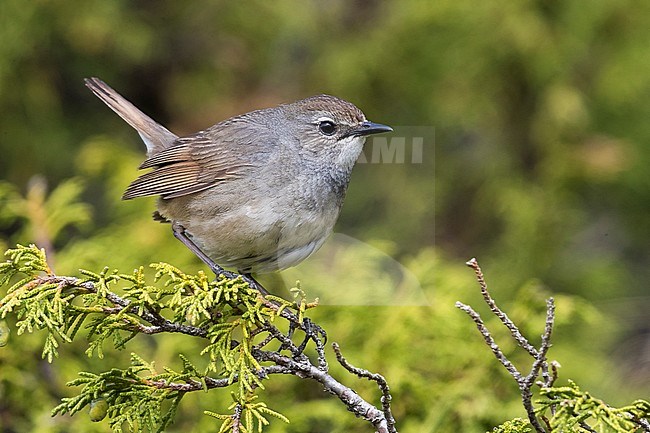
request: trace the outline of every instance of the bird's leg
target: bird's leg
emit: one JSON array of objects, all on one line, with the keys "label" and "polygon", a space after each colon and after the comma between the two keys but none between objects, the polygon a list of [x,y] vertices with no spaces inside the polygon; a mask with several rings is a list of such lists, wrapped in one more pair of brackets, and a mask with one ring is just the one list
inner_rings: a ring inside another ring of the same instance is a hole
[{"label": "bird's leg", "polygon": [[223,275],[231,279],[241,276],[249,285],[251,287],[257,290],[264,296],[268,295],[269,293],[261,284],[254,279],[250,273],[235,273],[226,270],[216,263],[202,251],[188,235],[184,227],[177,222],[172,222],[172,229],[175,237],[179,240],[193,253],[200,259],[214,272],[216,276]]},{"label": "bird's leg", "polygon": [[222,274],[228,276],[229,272],[224,269],[207,256],[188,235],[184,227],[177,222],[172,222],[172,228],[174,236],[180,241],[193,253],[207,265],[215,274],[217,276]]},{"label": "bird's leg", "polygon": [[264,296],[268,295],[269,293],[261,284],[254,279],[250,273],[241,273],[239,274],[232,272],[226,270],[216,263],[202,251],[198,245],[189,237],[184,227],[177,222],[172,222],[172,229],[175,237],[179,240],[193,253],[200,259],[213,271],[216,276],[223,275],[230,279],[234,279],[240,276],[254,289],[259,291]]},{"label": "bird's leg", "polygon": [[241,274],[244,278],[244,279],[249,285],[257,290],[265,296],[271,294],[253,277],[251,273],[241,273]]},{"label": "bird's leg", "polygon": [[[234,279],[240,276],[254,289],[258,291],[264,296],[269,295],[269,292],[258,282],[253,277],[250,273],[243,273],[239,274],[225,270],[204,253],[188,235],[184,227],[177,222],[172,222],[172,229],[174,236],[209,267],[216,276],[223,275],[230,279]],[[301,326],[306,335],[305,340],[301,346],[302,351],[304,347],[309,339],[316,341],[322,338],[325,342],[327,338],[325,331],[319,326],[313,323],[310,319],[305,317]],[[297,316],[283,309],[283,314],[288,314],[293,321],[298,324]]]}]

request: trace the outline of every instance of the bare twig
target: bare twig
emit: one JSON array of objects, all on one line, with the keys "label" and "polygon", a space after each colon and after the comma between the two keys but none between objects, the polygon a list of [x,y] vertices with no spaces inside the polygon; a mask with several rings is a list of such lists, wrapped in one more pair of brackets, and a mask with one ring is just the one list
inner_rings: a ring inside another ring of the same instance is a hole
[{"label": "bare twig", "polygon": [[475,323],[479,331],[499,362],[501,363],[515,380],[520,384],[522,375],[516,368],[513,363],[509,361],[491,335],[489,331],[483,322],[479,314],[469,306],[458,301],[455,306],[468,314]]},{"label": "bare twig", "polygon": [[310,319],[305,317],[302,321],[299,320],[298,315],[286,308],[282,308],[279,304],[274,301],[270,300],[264,296],[261,296],[262,303],[267,307],[276,311],[278,315],[289,321],[290,325],[289,337],[290,339],[296,329],[300,329],[306,334],[301,346],[300,352],[304,349],[310,340],[314,341],[317,345],[319,344],[323,345],[327,338],[326,332],[319,326],[313,323]]},{"label": "bare twig", "polygon": [[478,282],[484,299],[492,312],[499,318],[502,323],[506,326],[520,346],[529,352],[531,356],[536,357],[537,355],[537,350],[521,333],[518,328],[507,315],[506,313],[501,310],[493,299],[488,291],[486,282],[481,269],[476,259],[472,258],[465,264],[474,270]]},{"label": "bare twig", "polygon": [[547,430],[542,426],[537,418],[532,400],[533,395],[532,388],[541,372],[543,386],[549,386],[557,379],[557,366],[552,364],[552,374],[549,374],[549,364],[546,355],[551,345],[551,337],[555,316],[555,307],[553,297],[547,300],[547,308],[545,326],[539,349],[531,345],[528,339],[524,337],[511,319],[496,304],[489,292],[481,269],[475,258],[465,263],[474,270],[484,299],[490,309],[509,330],[515,341],[533,357],[534,361],[528,374],[524,376],[505,355],[493,338],[478,313],[469,306],[457,301],[455,306],[468,314],[475,323],[479,331],[499,362],[504,366],[517,383],[520,390],[523,405],[533,428],[539,433],[544,433],[550,429],[546,419]]},{"label": "bare twig", "polygon": [[[530,372],[524,379],[524,382],[527,387],[531,387],[537,377],[542,366],[546,365],[546,371],[548,374],[548,364],[546,359],[546,355],[551,345],[551,340],[550,342],[553,327],[555,314],[554,298],[550,298],[546,301],[547,305],[547,313],[544,333],[542,335],[540,348],[534,362]],[[550,382],[550,376],[546,375],[544,382],[546,384]]]},{"label": "bare twig", "polygon": [[382,393],[381,401],[382,405],[382,409],[386,418],[388,431],[392,433],[395,432],[395,420],[392,414],[390,403],[392,399],[389,387],[384,377],[380,374],[376,373],[372,373],[367,370],[356,367],[349,363],[342,354],[339,346],[337,343],[333,343],[332,345],[338,361],[346,370],[360,377],[368,379],[376,382]]},{"label": "bare twig", "polygon": [[275,362],[273,363],[283,366],[290,370],[292,374],[302,378],[308,378],[319,382],[327,392],[336,396],[347,406],[348,410],[357,416],[368,421],[374,426],[378,433],[396,433],[396,430],[389,430],[387,420],[383,412],[363,399],[354,391],[350,388],[342,384],[333,377],[320,369],[309,362],[302,362],[285,356],[277,352],[272,352],[256,350],[252,353],[258,360]]}]

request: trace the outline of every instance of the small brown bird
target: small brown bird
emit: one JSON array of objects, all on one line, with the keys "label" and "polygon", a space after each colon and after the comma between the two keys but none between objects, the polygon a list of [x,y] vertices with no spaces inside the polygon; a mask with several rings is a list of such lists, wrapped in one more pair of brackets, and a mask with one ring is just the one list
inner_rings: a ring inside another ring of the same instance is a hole
[{"label": "small brown bird", "polygon": [[353,167],[362,150],[366,135],[391,131],[390,126],[369,122],[355,105],[333,96],[319,95],[292,103],[246,113],[218,123],[206,129],[184,137],[177,136],[150,118],[97,77],[84,80],[88,88],[139,133],[147,148],[147,159],[141,164],[140,169],[152,169],[131,183],[122,199],[159,195],[157,218],[172,222],[175,235],[211,266],[215,264],[236,269],[243,274],[271,272],[296,265],[319,248],[331,232],[340,212]]}]

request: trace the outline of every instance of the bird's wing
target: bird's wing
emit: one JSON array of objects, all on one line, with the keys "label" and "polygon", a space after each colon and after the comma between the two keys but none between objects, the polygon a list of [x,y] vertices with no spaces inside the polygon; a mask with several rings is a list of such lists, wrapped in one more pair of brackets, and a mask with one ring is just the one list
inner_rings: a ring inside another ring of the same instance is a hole
[{"label": "bird's wing", "polygon": [[219,183],[240,177],[248,170],[254,169],[260,158],[250,154],[252,149],[259,151],[260,147],[255,145],[245,128],[243,133],[237,132],[243,128],[226,129],[229,134],[224,134],[223,128],[218,128],[222,133],[211,133],[203,131],[188,137],[179,138],[174,144],[149,158],[141,164],[140,169],[153,168],[153,170],[140,176],[127,189],[121,198],[128,199],[145,196],[160,195],[164,200],[195,193],[210,188]]}]

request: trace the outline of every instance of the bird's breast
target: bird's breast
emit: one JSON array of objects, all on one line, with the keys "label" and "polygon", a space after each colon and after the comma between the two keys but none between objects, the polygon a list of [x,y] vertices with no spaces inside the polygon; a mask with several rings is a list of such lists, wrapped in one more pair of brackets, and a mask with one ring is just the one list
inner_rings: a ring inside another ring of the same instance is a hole
[{"label": "bird's breast", "polygon": [[169,219],[179,222],[187,231],[202,250],[218,264],[248,272],[268,272],[293,266],[299,263],[320,247],[332,231],[340,210],[333,195],[327,193],[328,198],[314,196],[308,189],[297,191],[293,188],[287,188],[276,194],[251,194],[247,197],[219,194],[210,194],[209,190],[190,196],[161,201],[160,208],[162,214]]}]

